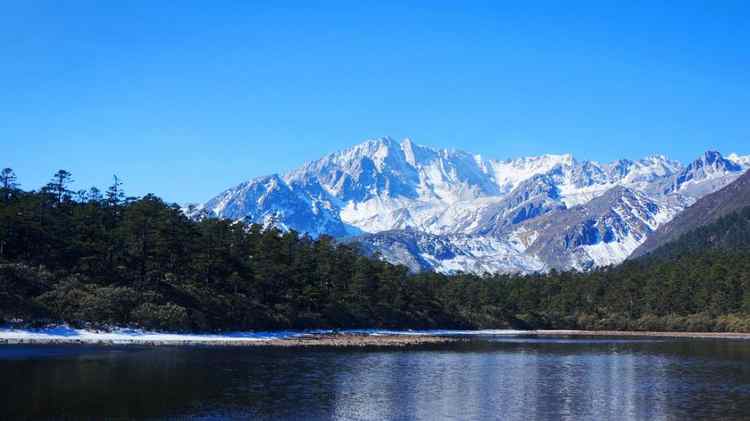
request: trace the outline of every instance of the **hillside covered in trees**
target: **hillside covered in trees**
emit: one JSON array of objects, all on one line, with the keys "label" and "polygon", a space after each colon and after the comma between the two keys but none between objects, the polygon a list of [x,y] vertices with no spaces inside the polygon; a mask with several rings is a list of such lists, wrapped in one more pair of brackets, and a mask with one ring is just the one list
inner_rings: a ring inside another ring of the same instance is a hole
[{"label": "hillside covered in trees", "polygon": [[639,246],[630,257],[631,260],[653,252],[662,246],[675,241],[689,232],[713,223],[723,217],[740,211],[744,208],[750,207],[750,171],[747,171],[736,180],[719,190],[701,198],[695,203],[677,215],[670,221],[658,227],[658,229],[647,237],[644,243]]},{"label": "hillside covered in trees", "polygon": [[529,276],[410,274],[407,269],[363,256],[354,245],[340,244],[328,237],[314,239],[294,233],[208,218],[200,221],[188,219],[177,205],[171,205],[152,195],[128,199],[118,179],[106,190],[70,191],[71,175],[62,169],[39,191],[21,191],[12,170],[6,168],[0,175],[0,321],[36,324],[65,322],[75,325],[102,326],[134,326],[160,330],[193,331],[336,327],[447,328],[555,328],[721,331],[750,331],[750,209],[746,208],[688,234],[649,255],[616,267],[586,273],[556,272]]}]

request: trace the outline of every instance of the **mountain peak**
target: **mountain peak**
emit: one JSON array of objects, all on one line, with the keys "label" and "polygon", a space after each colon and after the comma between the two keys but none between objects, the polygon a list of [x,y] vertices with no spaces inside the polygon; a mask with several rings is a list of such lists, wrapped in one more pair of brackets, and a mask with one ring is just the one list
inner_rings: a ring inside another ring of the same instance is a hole
[{"label": "mountain peak", "polygon": [[[730,160],[724,158],[720,152],[713,150],[708,150],[685,167],[675,178],[670,186],[666,190],[667,193],[688,189],[689,190],[696,188],[696,183],[713,180],[720,180],[729,177],[736,177],[742,172],[742,166]],[[698,186],[697,188],[701,196],[706,194],[702,192],[703,187]],[[733,180],[727,180],[725,184]]]},{"label": "mountain peak", "polygon": [[662,154],[650,154],[639,161],[644,162],[646,162],[658,164],[680,164],[676,161],[670,160],[669,158]]},{"label": "mountain peak", "polygon": [[536,163],[543,164],[541,163],[554,164],[565,164],[569,165],[576,161],[571,153],[565,153],[563,154],[547,154],[530,156],[511,158],[506,159],[502,162],[507,163]]},{"label": "mountain peak", "polygon": [[[226,191],[206,203],[202,208],[217,217],[276,225],[316,235],[325,234],[338,237],[359,233],[377,233],[410,229],[449,247],[466,247],[466,262],[449,262],[444,265],[471,268],[479,260],[490,267],[509,268],[523,261],[534,263],[523,267],[586,267],[583,261],[618,262],[641,241],[646,233],[698,198],[722,187],[738,176],[743,158],[735,154],[728,160],[715,151],[707,151],[686,167],[659,154],[636,160],[619,160],[604,164],[586,160],[578,161],[569,153],[521,157],[499,161],[457,150],[421,146],[408,137],[399,140],[386,136],[368,140],[308,163],[280,177],[276,175],[256,178]],[[594,249],[565,248],[553,259],[554,252],[538,254],[528,246],[538,237],[559,245],[570,234]],[[425,251],[436,259],[433,267],[439,267],[446,256]],[[574,224],[573,232],[563,226]],[[419,242],[412,251],[419,254]],[[539,219],[544,226],[530,222]],[[592,242],[599,235],[603,241]]]},{"label": "mountain peak", "polygon": [[572,154],[570,153],[566,153],[562,154],[550,154],[544,155],[545,158],[553,160],[556,160],[560,162],[570,164],[574,162],[575,160]]},{"label": "mountain peak", "polygon": [[701,157],[703,161],[710,163],[716,162],[722,159],[723,159],[723,157],[721,153],[717,151],[713,150],[706,150],[708,151],[704,152],[703,156]]},{"label": "mountain peak", "polygon": [[720,152],[713,150],[707,150],[704,154],[695,160],[692,165],[698,167],[707,165],[721,170],[722,169],[729,171],[739,171],[740,169],[738,165],[734,162],[730,160],[724,158]]},{"label": "mountain peak", "polygon": [[370,139],[369,139],[349,149],[353,149],[361,151],[376,151],[382,148],[392,148],[397,146],[399,142],[388,136]]}]

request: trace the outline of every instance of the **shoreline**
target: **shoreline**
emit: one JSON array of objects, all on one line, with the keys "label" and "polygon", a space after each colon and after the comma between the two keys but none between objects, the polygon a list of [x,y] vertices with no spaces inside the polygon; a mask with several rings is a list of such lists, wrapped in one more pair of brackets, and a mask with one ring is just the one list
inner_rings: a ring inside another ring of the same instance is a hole
[{"label": "shoreline", "polygon": [[395,347],[399,348],[413,346],[441,344],[456,342],[466,339],[458,337],[423,335],[371,335],[347,333],[335,334],[312,334],[293,337],[249,340],[238,338],[194,339],[142,339],[138,338],[116,339],[91,339],[56,337],[44,338],[6,338],[0,337],[0,346],[5,345],[80,345],[103,346],[171,346],[244,347]]},{"label": "shoreline", "polygon": [[704,339],[727,339],[750,340],[750,333],[720,332],[681,332],[677,331],[673,332],[665,331],[610,331],[574,330],[536,330],[529,331],[528,335],[549,337],[554,336],[579,337],[643,337],[666,338],[681,338]]},{"label": "shoreline", "polygon": [[434,330],[418,331],[372,330],[312,331],[244,332],[224,334],[176,334],[122,330],[117,330],[110,332],[79,330],[63,327],[38,330],[24,329],[0,329],[0,345],[57,345],[132,346],[229,346],[252,347],[403,347],[442,344],[493,337],[554,337],[577,338],[593,337],[632,338],[709,339],[750,340],[750,333],[700,332],[609,331],[571,330],[478,330],[474,331],[462,330]]}]

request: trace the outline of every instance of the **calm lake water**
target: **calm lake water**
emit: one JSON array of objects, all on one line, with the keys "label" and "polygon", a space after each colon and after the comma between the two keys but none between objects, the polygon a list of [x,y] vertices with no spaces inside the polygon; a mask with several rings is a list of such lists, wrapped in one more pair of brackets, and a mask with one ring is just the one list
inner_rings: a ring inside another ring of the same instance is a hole
[{"label": "calm lake water", "polygon": [[495,337],[461,343],[409,349],[293,349],[162,347],[0,346],[0,418],[81,417],[193,418],[208,419],[238,418],[261,419],[483,419],[592,419],[750,419],[750,342],[724,340],[590,339]]}]

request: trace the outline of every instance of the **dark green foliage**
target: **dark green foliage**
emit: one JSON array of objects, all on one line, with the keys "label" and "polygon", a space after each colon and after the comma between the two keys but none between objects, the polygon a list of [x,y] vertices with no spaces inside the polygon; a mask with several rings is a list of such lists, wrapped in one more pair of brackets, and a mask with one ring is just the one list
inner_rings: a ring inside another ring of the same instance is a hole
[{"label": "dark green foliage", "polygon": [[139,321],[139,324],[146,328],[158,330],[160,329],[181,330],[186,330],[190,329],[191,325],[187,310],[183,307],[172,303],[168,303],[160,305],[149,303],[144,303],[133,310],[131,314],[132,319]]},{"label": "dark green foliage", "polygon": [[40,192],[21,192],[11,170],[4,170],[0,182],[0,319],[71,323],[75,325],[129,326],[178,331],[341,327],[446,328],[556,328],[668,330],[750,331],[750,208],[691,233],[646,258],[628,262],[618,267],[588,273],[554,272],[545,275],[513,276],[440,275],[435,273],[409,274],[405,268],[364,257],[356,248],[324,237],[315,240],[297,234],[215,219],[189,220],[176,205],[169,205],[151,194],[138,199],[125,198],[118,178],[104,195],[95,189],[73,195],[68,188],[71,175],[61,170]]}]

